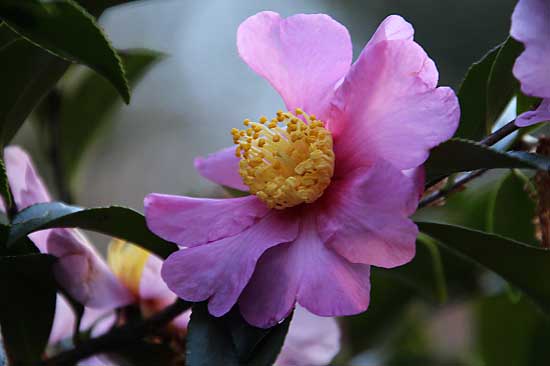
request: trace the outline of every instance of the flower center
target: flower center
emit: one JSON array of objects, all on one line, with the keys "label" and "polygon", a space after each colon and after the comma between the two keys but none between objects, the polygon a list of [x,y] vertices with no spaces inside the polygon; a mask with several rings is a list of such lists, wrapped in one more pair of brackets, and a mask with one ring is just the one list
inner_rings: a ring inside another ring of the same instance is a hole
[{"label": "flower center", "polygon": [[278,111],[277,116],[270,121],[265,117],[261,117],[258,122],[253,122],[248,119],[244,120],[245,129],[239,130],[235,128],[231,130],[234,142],[237,146],[236,156],[241,158],[239,172],[245,184],[250,188],[250,192],[258,197],[271,208],[282,209],[295,206],[300,204],[313,202],[319,198],[330,183],[334,170],[334,156],[332,135],[324,126],[324,122],[319,120],[313,115],[309,115],[300,109],[296,109],[295,113]]}]

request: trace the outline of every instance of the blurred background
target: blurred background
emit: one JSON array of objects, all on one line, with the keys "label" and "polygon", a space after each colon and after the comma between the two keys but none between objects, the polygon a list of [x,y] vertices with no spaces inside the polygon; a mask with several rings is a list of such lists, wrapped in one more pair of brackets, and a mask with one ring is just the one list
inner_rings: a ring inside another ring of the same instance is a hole
[{"label": "blurred background", "polygon": [[[114,204],[129,206],[141,212],[143,197],[150,192],[210,196],[223,194],[221,189],[201,178],[194,170],[193,161],[196,156],[204,155],[231,144],[230,128],[240,125],[243,119],[272,114],[284,104],[266,81],[254,74],[239,58],[236,49],[236,29],[243,20],[259,11],[272,10],[286,16],[298,13],[327,13],[350,29],[356,57],[380,22],[390,14],[401,14],[415,27],[417,40],[434,60],[440,70],[440,84],[457,88],[469,65],[507,37],[515,0],[462,0],[372,0],[368,1],[334,0],[227,1],[149,0],[109,9],[99,20],[116,47],[120,49],[145,48],[159,51],[167,55],[147,72],[134,89],[130,107],[120,102],[86,152],[72,184],[74,200],[77,204],[90,207]],[[485,276],[482,285],[465,278],[452,300],[440,305],[415,299],[416,292],[382,273],[373,277],[373,304],[366,314],[342,322],[344,330],[343,349],[335,364],[364,366],[391,365],[520,365],[506,356],[500,358],[500,347],[516,347],[521,355],[529,352],[522,339],[526,323],[534,333],[538,319],[530,305],[519,299],[513,305],[502,291],[504,285],[494,276]],[[32,124],[27,124],[15,140],[34,153],[39,170],[47,178],[54,193],[53,173],[38,153],[41,130]],[[460,266],[460,273],[477,274],[477,267],[467,267],[453,258],[448,265],[450,274]],[[479,286],[490,296],[479,302],[461,294]],[[499,330],[503,317],[519,330],[509,333]],[[104,252],[107,239],[92,234],[93,242]],[[67,90],[80,72],[72,72],[64,82]],[[489,331],[496,331],[503,343],[490,342]],[[91,102],[84,98],[78,102],[83,106]]]},{"label": "blurred background", "polygon": [[[78,170],[75,187],[75,202],[87,206],[97,206],[115,203],[141,210],[143,197],[150,192],[180,194],[211,195],[217,188],[200,177],[193,169],[193,158],[232,144],[229,128],[239,126],[244,118],[256,118],[264,114],[272,114],[283,105],[279,97],[267,83],[251,71],[238,56],[236,48],[236,29],[243,20],[259,11],[272,10],[287,16],[296,13],[327,13],[350,29],[356,57],[380,22],[389,14],[401,14],[416,28],[416,39],[436,62],[440,72],[440,84],[456,88],[469,65],[507,36],[514,0],[498,0],[484,1],[482,7],[478,1],[430,0],[374,0],[366,1],[332,0],[301,1],[293,0],[264,1],[244,0],[234,1],[148,0],[112,8],[101,17],[102,25],[117,49],[146,48],[164,52],[168,56],[149,70],[134,89],[130,106],[119,105],[107,127],[97,136]],[[33,151],[39,145],[28,123],[17,141]],[[43,171],[44,176],[51,176],[50,172]],[[90,101],[80,100],[83,105]]]}]

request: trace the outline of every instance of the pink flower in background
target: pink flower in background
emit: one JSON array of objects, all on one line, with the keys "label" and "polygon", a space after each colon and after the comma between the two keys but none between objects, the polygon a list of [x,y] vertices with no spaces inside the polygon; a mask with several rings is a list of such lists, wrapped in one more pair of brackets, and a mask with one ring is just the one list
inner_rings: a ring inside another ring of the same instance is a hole
[{"label": "pink flower in background", "polygon": [[321,317],[312,314],[303,308],[298,306],[291,322],[288,333],[280,353],[275,363],[276,366],[321,366],[328,365],[340,350],[340,330],[335,318]]},{"label": "pink flower in background", "polygon": [[549,42],[550,36],[550,2],[546,0],[519,0],[512,16],[511,36],[524,44],[525,50],[517,59],[513,71],[515,77],[520,81],[522,92],[527,95],[544,99],[536,110],[524,113],[516,119],[516,125],[522,127],[545,121],[550,121],[550,67],[548,63],[550,56],[550,46]]},{"label": "pink flower in background", "polygon": [[[77,229],[59,229],[42,230],[28,236],[42,253],[46,253],[59,257],[54,266],[54,274],[58,283],[75,299],[90,308],[111,309],[131,303],[133,299],[131,294],[116,278],[94,248]],[[52,201],[44,184],[38,175],[27,153],[17,146],[9,146],[4,151],[4,158],[9,182],[16,207],[20,211],[34,204]]]},{"label": "pink flower in background", "polygon": [[286,317],[297,303],[313,313],[322,316],[351,315],[367,310],[369,301],[371,265],[389,268],[408,263],[415,254],[416,225],[408,218],[415,210],[423,185],[422,166],[431,148],[452,137],[460,118],[457,99],[451,88],[437,87],[438,73],[433,62],[413,39],[413,27],[399,16],[385,18],[353,66],[351,40],[346,28],[326,15],[297,15],[284,19],[274,12],[262,12],[245,20],[239,28],[237,38],[239,54],[252,69],[270,82],[282,97],[289,112],[278,111],[272,120],[262,117],[256,122],[244,120],[245,130],[231,130],[236,148],[226,149],[196,161],[199,172],[213,181],[232,188],[250,191],[250,196],[227,199],[207,199],[151,194],[144,199],[147,225],[156,234],[181,246],[181,250],[169,256],[162,269],[162,275],[169,288],[188,302],[209,300],[209,312],[216,317],[225,314],[237,303],[245,319],[254,326],[269,327]]},{"label": "pink flower in background", "polygon": [[[118,240],[113,240],[109,246],[108,260],[109,266],[124,285],[131,291],[140,307],[144,316],[148,316],[162,309],[175,301],[176,295],[169,290],[161,277],[160,272],[162,261],[151,253],[137,246]],[[320,366],[327,365],[340,350],[340,331],[335,318],[323,318],[313,315],[303,308],[297,307],[281,352],[276,361],[275,366]],[[54,344],[60,341],[71,337],[75,324],[75,316],[69,305],[62,297],[58,296],[54,323],[49,343]],[[94,337],[98,336],[108,331],[115,323],[114,313],[106,313],[91,309],[86,309],[81,326],[81,330],[91,330]],[[172,324],[179,333],[186,333],[191,311],[187,311],[175,319]],[[115,365],[110,361],[100,355],[81,363],[83,365]]]},{"label": "pink flower in background", "polygon": [[[162,260],[156,256],[138,246],[120,240],[114,239],[109,246],[108,255],[108,264],[111,269],[119,279],[131,292],[139,305],[144,316],[149,316],[159,311],[172,304],[178,297],[168,289],[161,277],[161,272]],[[173,320],[173,324],[179,331],[186,331],[191,311],[187,311]]]}]

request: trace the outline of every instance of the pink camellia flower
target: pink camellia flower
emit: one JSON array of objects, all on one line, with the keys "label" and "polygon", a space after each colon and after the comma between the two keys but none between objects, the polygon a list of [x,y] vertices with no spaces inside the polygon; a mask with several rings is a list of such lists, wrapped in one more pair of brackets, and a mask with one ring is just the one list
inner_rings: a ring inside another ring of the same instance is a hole
[{"label": "pink camellia flower", "polygon": [[515,77],[520,81],[522,92],[527,95],[544,99],[536,110],[524,113],[516,118],[516,125],[522,127],[545,121],[550,121],[550,67],[547,61],[550,57],[550,45],[548,41],[550,37],[550,2],[546,0],[519,0],[512,16],[511,36],[524,44],[525,50],[516,60],[513,70]]},{"label": "pink camellia flower", "polygon": [[[108,264],[118,278],[132,293],[145,317],[161,310],[175,301],[177,296],[169,290],[160,275],[162,261],[151,253],[137,246],[118,240],[113,240],[110,245],[108,253]],[[281,352],[275,363],[276,366],[320,366],[327,365],[340,350],[340,331],[335,318],[321,318],[310,313],[301,307],[297,307]],[[75,324],[75,317],[69,305],[62,297],[58,296],[55,318],[49,344],[53,344],[72,335]],[[106,332],[114,323],[114,316],[96,311],[86,310],[80,329],[85,330],[91,329],[94,336],[98,336]],[[180,334],[186,334],[191,311],[187,311],[173,320],[174,330]],[[86,360],[82,365],[114,365],[112,361],[99,356],[95,358]]]},{"label": "pink camellia flower", "polygon": [[[125,305],[132,301],[132,297],[128,290],[121,284],[109,269],[94,248],[78,230],[61,228],[40,231],[30,234],[29,237],[42,253],[46,253],[58,257],[58,261],[54,265],[54,274],[58,283],[75,299],[87,307],[100,309],[113,308]],[[18,146],[9,146],[4,151],[4,158],[7,174],[15,205],[19,211],[37,203],[50,202],[51,198],[44,184],[38,175],[27,153]]]},{"label": "pink camellia flower", "polygon": [[391,16],[384,20],[353,66],[351,40],[346,28],[326,15],[295,15],[285,19],[272,12],[262,12],[241,23],[237,36],[238,53],[254,71],[269,81],[282,97],[289,112],[278,111],[272,120],[262,116],[258,122],[244,120],[245,130],[231,130],[236,148],[226,149],[197,161],[198,171],[214,182],[250,192],[250,196],[226,199],[203,199],[150,193],[144,200],[148,227],[158,235],[183,247],[164,262],[162,275],[169,288],[183,299],[194,302],[209,300],[209,312],[216,317],[225,314],[237,303],[245,319],[254,326],[270,327],[286,317],[297,303],[313,313],[322,316],[350,315],[365,311],[369,303],[371,265],[389,268],[405,264],[413,258],[418,229],[408,217],[415,211],[423,184],[422,166],[431,148],[451,137],[458,126],[459,114],[458,100],[451,88],[437,87],[438,73],[433,62],[413,39],[413,27],[399,16]]}]

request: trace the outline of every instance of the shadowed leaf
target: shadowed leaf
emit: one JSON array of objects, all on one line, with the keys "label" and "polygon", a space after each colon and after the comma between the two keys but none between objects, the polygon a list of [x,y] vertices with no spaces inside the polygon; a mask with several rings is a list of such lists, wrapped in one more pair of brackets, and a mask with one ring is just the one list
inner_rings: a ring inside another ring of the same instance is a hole
[{"label": "shadowed leaf", "polygon": [[51,202],[34,205],[18,213],[13,219],[7,246],[12,246],[26,237],[29,233],[49,228],[61,227],[72,228],[79,228],[98,232],[131,242],[161,257],[165,258],[177,250],[177,246],[154,235],[147,227],[144,216],[132,209],[116,206],[86,209],[75,206],[71,206],[58,202]]}]

